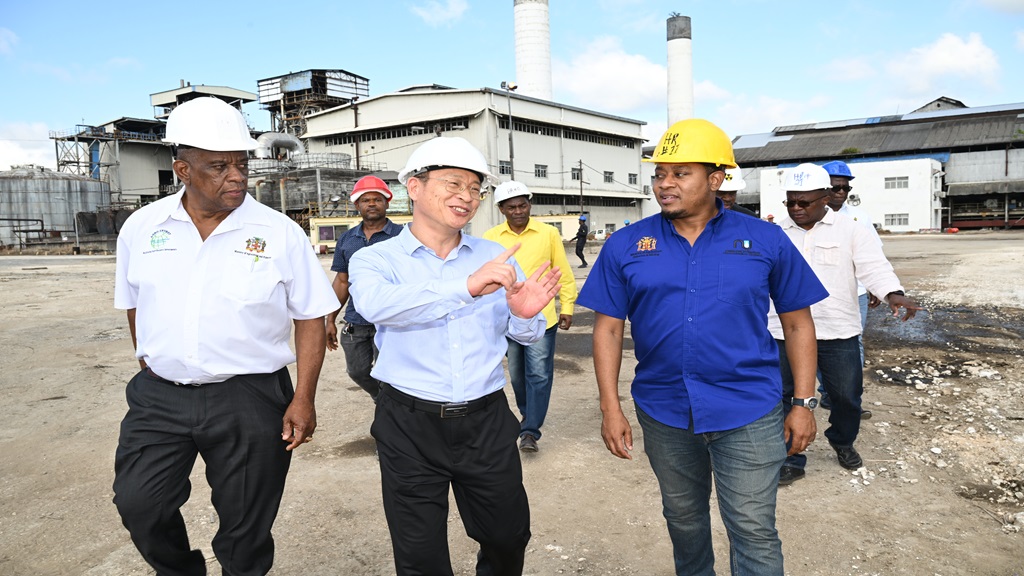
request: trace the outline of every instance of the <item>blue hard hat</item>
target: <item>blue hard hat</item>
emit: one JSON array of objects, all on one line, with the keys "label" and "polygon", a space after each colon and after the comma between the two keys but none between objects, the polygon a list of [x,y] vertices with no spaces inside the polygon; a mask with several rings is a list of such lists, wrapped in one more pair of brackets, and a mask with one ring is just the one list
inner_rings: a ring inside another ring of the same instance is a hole
[{"label": "blue hard hat", "polygon": [[835,161],[831,161],[821,166],[828,172],[829,176],[836,176],[845,177],[851,180],[855,178],[851,173],[847,163],[837,160]]},{"label": "blue hard hat", "polygon": [[629,223],[630,225],[630,219],[629,221],[628,219],[624,221],[624,224],[628,225]]},{"label": "blue hard hat", "polygon": [[581,215],[579,218],[579,220],[584,221],[588,220],[587,219],[586,215]]}]

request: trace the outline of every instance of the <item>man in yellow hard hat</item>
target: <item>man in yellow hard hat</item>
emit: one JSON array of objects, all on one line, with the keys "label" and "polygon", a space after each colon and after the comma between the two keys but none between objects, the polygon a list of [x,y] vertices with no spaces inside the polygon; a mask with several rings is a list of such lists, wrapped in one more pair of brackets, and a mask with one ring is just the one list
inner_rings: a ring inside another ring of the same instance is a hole
[{"label": "man in yellow hard hat", "polygon": [[[128,411],[122,423],[115,459],[114,501],[133,542],[158,575],[207,574],[202,551],[191,548],[180,508],[189,499],[189,476],[197,456],[202,455],[219,523],[212,547],[225,575],[265,575],[272,567],[275,546],[271,531],[282,496],[292,451],[312,439],[316,427],[315,392],[325,351],[324,316],[340,306],[304,232],[293,220],[248,196],[248,151],[257,147],[240,112],[220,99],[203,97],[179,105],[168,117],[165,141],[176,146],[173,170],[183,185],[180,192],[137,210],[119,231],[114,305],[125,310],[141,371],[127,384]],[[297,379],[294,388],[286,365],[296,362]],[[295,354],[289,347],[294,325]]]},{"label": "man in yellow hard hat", "polygon": [[783,419],[782,385],[777,347],[765,324],[770,299],[780,309],[799,399],[814,396],[815,336],[809,306],[828,295],[798,251],[778,227],[727,209],[715,195],[725,177],[724,169],[736,167],[730,139],[712,123],[692,118],[670,126],[649,161],[655,163],[654,191],[662,212],[618,231],[605,243],[577,302],[595,311],[594,359],[603,416],[602,436],[607,448],[617,457],[629,459],[633,446],[631,427],[620,405],[618,386],[626,318],[630,320],[637,364],[632,389],[637,418],[644,431],[644,447],[661,488],[664,512],[673,546],[677,574],[714,574],[709,499],[714,481],[723,520],[730,538],[732,574],[783,574],[781,543],[774,523],[779,470],[787,454],[786,441],[791,442],[793,452],[805,449],[817,433],[811,405],[795,408]]}]

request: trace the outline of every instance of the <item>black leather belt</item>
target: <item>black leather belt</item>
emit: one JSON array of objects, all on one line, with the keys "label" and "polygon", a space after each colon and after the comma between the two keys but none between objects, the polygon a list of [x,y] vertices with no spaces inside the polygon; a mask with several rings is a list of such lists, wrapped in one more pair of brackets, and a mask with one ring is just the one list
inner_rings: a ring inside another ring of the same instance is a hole
[{"label": "black leather belt", "polygon": [[424,400],[399,391],[387,383],[381,383],[381,392],[398,403],[413,409],[437,415],[441,418],[454,418],[466,416],[487,406],[504,394],[503,390],[499,390],[480,398],[466,402],[452,403],[444,403]]}]

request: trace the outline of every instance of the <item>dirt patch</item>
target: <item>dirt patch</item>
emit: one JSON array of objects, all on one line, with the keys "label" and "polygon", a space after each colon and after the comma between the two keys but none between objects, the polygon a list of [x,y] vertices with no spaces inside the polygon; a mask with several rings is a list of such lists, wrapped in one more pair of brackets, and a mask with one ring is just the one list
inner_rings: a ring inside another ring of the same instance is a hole
[{"label": "dirt patch", "polygon": [[[780,490],[778,516],[788,574],[1018,575],[1024,573],[1024,366],[1021,343],[1024,332],[1024,235],[1004,233],[885,237],[885,247],[909,293],[927,305],[928,311],[906,325],[873,310],[869,321],[865,400],[874,417],[864,422],[858,446],[867,468],[856,475],[839,467],[827,443],[817,442],[810,448],[807,478]],[[0,398],[6,408],[0,427],[0,575],[53,574],[108,576],[151,574],[131,544],[111,502],[112,467],[119,423],[125,410],[124,385],[137,368],[123,314],[112,308],[113,257],[9,257],[0,257]],[[662,518],[658,487],[643,452],[643,439],[628,401],[624,404],[637,436],[633,462],[609,456],[599,437],[600,418],[590,350],[593,314],[579,309],[571,332],[559,334],[555,390],[539,453],[524,456],[524,470],[531,503],[533,537],[527,555],[526,574],[644,575],[672,573],[671,548]],[[380,502],[379,474],[369,433],[373,405],[345,375],[343,354],[329,353],[318,395],[319,422],[316,440],[296,453],[275,532],[278,553],[274,574],[384,575],[393,573],[389,538]],[[192,498],[183,509],[194,544],[207,554],[211,573],[219,572],[208,545],[218,526],[200,461],[192,476]],[[472,574],[475,551],[453,505],[448,529],[456,574]],[[728,546],[724,528],[713,513],[718,573],[728,573]],[[628,381],[634,362],[630,345],[624,353],[622,396],[628,399]],[[818,410],[819,432],[827,426],[828,411]],[[573,269],[582,282],[588,270]]]}]

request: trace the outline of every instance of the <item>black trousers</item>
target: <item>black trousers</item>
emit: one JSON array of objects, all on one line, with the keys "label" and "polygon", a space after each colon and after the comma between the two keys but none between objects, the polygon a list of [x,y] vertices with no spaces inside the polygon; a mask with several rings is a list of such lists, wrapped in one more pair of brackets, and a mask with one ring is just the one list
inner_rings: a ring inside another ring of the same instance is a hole
[{"label": "black trousers", "polygon": [[191,488],[189,477],[197,455],[201,454],[206,464],[206,477],[212,489],[212,502],[219,517],[219,528],[211,546],[226,576],[265,575],[273,564],[274,546],[271,530],[280,504],[291,456],[281,438],[283,414],[295,394],[286,368],[272,374],[235,376],[224,382],[196,387],[173,385],[144,369],[128,383],[126,394],[129,409],[122,423],[115,461],[114,502],[138,550],[159,576],[172,575],[189,576],[207,574],[202,552],[191,549],[180,507],[188,500]]},{"label": "black trousers", "polygon": [[468,536],[480,543],[477,565],[477,575],[522,575],[525,550],[530,537],[528,499],[523,485],[521,461],[516,445],[521,426],[502,395],[482,408],[463,417],[441,419],[439,414],[422,411],[400,404],[391,395],[394,390],[381,390],[371,431],[377,442],[381,473],[384,508],[392,540],[397,576],[428,575],[453,575],[448,547],[447,530],[449,485],[453,493]]},{"label": "black trousers", "polygon": [[581,260],[581,264],[585,266],[588,265],[584,253],[585,241],[577,241],[575,252],[576,256]]}]

